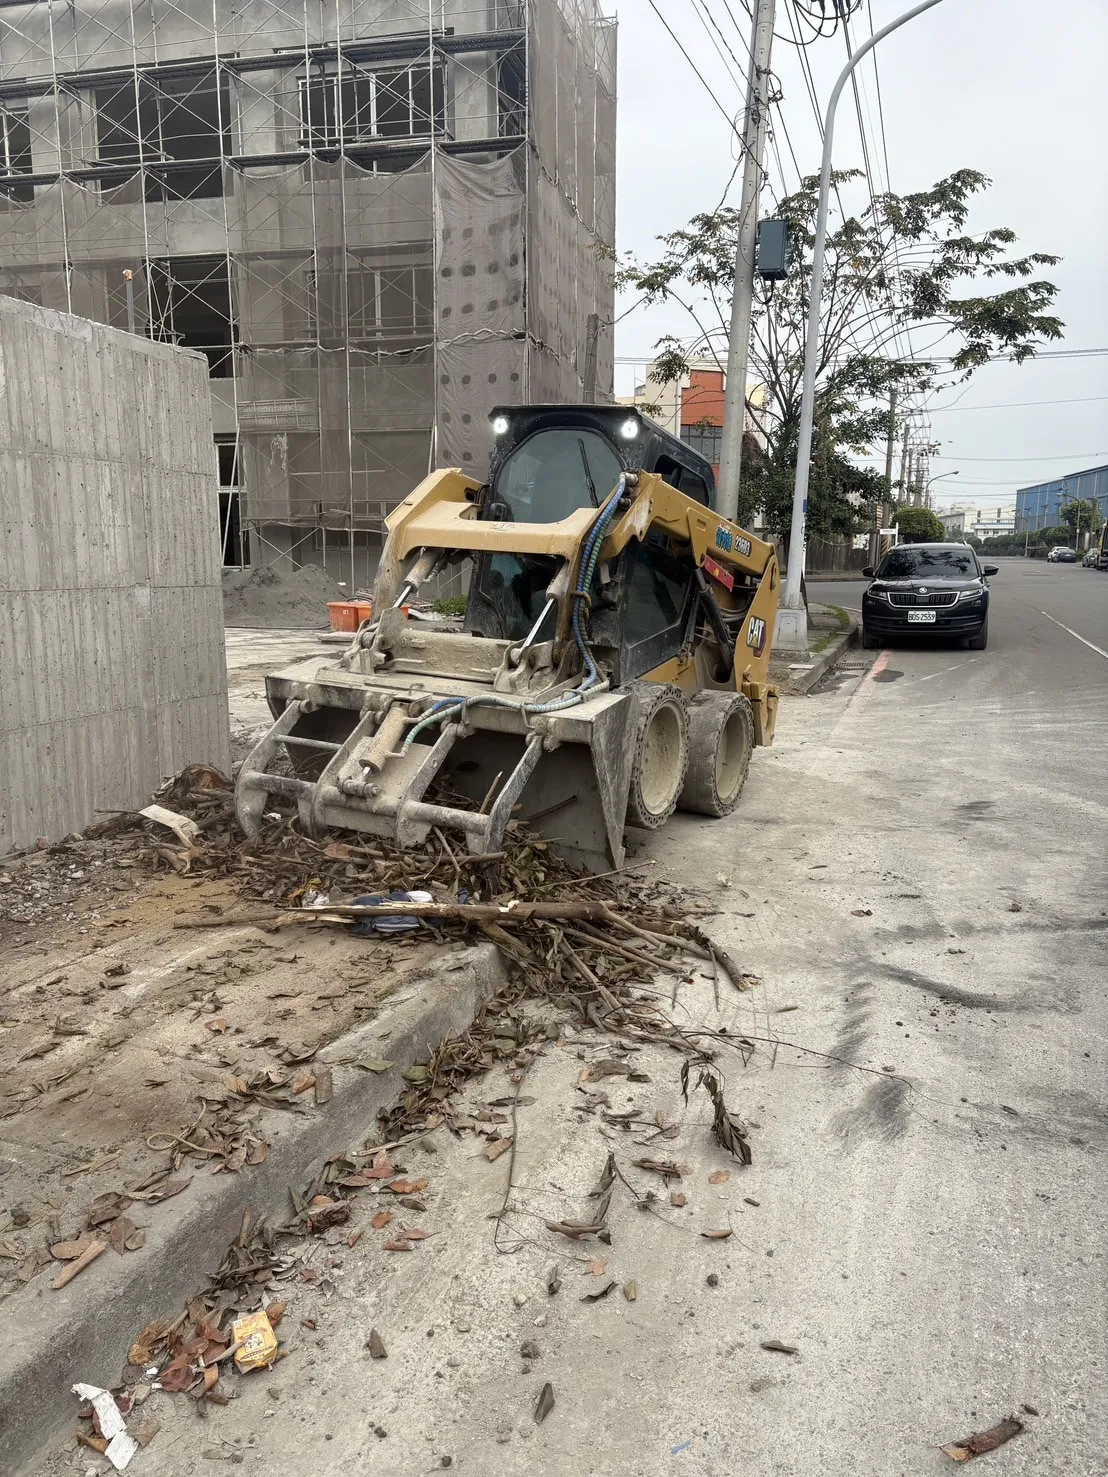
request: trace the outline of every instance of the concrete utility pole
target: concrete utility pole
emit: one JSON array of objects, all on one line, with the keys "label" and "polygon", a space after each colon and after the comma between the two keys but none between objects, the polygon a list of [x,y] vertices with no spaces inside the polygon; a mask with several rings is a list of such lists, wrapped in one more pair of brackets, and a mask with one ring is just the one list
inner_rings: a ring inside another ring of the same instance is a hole
[{"label": "concrete utility pole", "polygon": [[869,565],[877,565],[880,550],[879,528],[888,526],[887,521],[888,510],[893,500],[892,491],[893,483],[892,479],[896,410],[899,390],[895,386],[890,390],[889,421],[886,444],[885,483],[885,495],[879,506],[877,516],[877,526],[871,536],[869,558]]},{"label": "concrete utility pole", "polygon": [[818,209],[814,234],[813,257],[806,335],[803,389],[787,572],[781,605],[777,615],[775,643],[782,650],[807,651],[807,619],[801,593],[804,560],[805,526],[814,414],[815,377],[819,351],[820,311],[829,201],[835,114],[841,92],[858,62],[880,41],[903,24],[936,5],[941,0],[924,0],[874,34],[850,56],[832,91],[826,111]]},{"label": "concrete utility pole", "polygon": [[769,105],[770,59],[775,13],[775,0],[756,0],[754,14],[743,140],[743,178],[727,366],[717,509],[725,517],[734,521],[737,515],[746,406],[746,382],[751,333],[757,226]]}]

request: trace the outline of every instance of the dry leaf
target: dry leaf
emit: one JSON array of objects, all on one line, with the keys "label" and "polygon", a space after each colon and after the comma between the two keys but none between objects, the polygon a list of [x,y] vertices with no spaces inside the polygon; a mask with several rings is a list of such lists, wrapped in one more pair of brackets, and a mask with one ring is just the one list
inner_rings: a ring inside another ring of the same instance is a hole
[{"label": "dry leaf", "polygon": [[412,1243],[405,1239],[398,1239],[384,1243],[383,1250],[390,1252],[410,1252],[414,1250]]},{"label": "dry leaf", "polygon": [[265,1143],[259,1143],[252,1146],[248,1152],[246,1162],[250,1165],[257,1165],[262,1163],[267,1159],[269,1151],[269,1145]]},{"label": "dry leaf", "polygon": [[718,1170],[709,1175],[708,1182],[713,1185],[717,1185],[727,1182],[730,1177],[730,1172],[725,1170]]},{"label": "dry leaf", "polygon": [[555,1407],[555,1399],[552,1384],[548,1381],[542,1388],[534,1412],[534,1421],[540,1424]]},{"label": "dry leaf", "polygon": [[491,1141],[484,1150],[484,1156],[488,1161],[493,1162],[511,1147],[513,1140],[509,1138],[498,1138]]},{"label": "dry leaf", "polygon": [[302,1069],[295,1078],[290,1090],[292,1095],[299,1095],[311,1088],[315,1085],[315,1077],[313,1073]]},{"label": "dry leaf", "polygon": [[160,1422],[148,1416],[131,1433],[140,1448],[144,1448],[148,1446],[160,1429]]},{"label": "dry leaf", "polygon": [[276,1328],[286,1314],[288,1307],[288,1301],[283,1299],[269,1303],[265,1310],[272,1328]]},{"label": "dry leaf", "polygon": [[408,1195],[417,1194],[428,1186],[429,1180],[425,1178],[418,1180],[399,1179],[384,1187],[395,1195]]},{"label": "dry leaf", "polygon": [[677,1192],[671,1192],[669,1199],[670,1205],[677,1208],[682,1208],[686,1206],[687,1202],[687,1198],[683,1193]]},{"label": "dry leaf", "polygon": [[590,1303],[598,1301],[607,1297],[619,1284],[613,1280],[597,1291],[583,1295],[581,1301],[590,1302]]},{"label": "dry leaf", "polygon": [[50,1246],[50,1254],[54,1259],[64,1261],[72,1260],[80,1256],[91,1242],[93,1238],[87,1234],[75,1239],[57,1242]]},{"label": "dry leaf", "polygon": [[626,1301],[633,1302],[637,1300],[637,1284],[635,1280],[630,1280],[624,1283],[622,1291]]},{"label": "dry leaf", "polygon": [[731,1228],[724,1228],[705,1231],[700,1233],[703,1238],[714,1240],[721,1240],[729,1238],[732,1234]]},{"label": "dry leaf", "polygon": [[1025,1429],[1024,1424],[1016,1416],[1009,1416],[988,1430],[971,1435],[958,1441],[942,1444],[939,1449],[955,1462],[964,1463],[980,1455],[994,1450],[1006,1443]]},{"label": "dry leaf", "polygon": [[315,1068],[315,1102],[317,1106],[322,1106],[331,1101],[333,1094],[333,1081],[330,1067],[318,1064]]},{"label": "dry leaf", "polygon": [[641,1158],[631,1161],[635,1166],[658,1174],[667,1182],[672,1178],[681,1179],[681,1171],[675,1162],[670,1160],[659,1160],[651,1158]]},{"label": "dry leaf", "polygon": [[372,1329],[367,1342],[367,1347],[373,1359],[383,1359],[387,1358],[387,1351],[382,1338],[376,1329]]},{"label": "dry leaf", "polygon": [[579,1239],[586,1236],[593,1235],[604,1228],[603,1222],[587,1222],[565,1220],[561,1221],[545,1221],[547,1229],[572,1239]]},{"label": "dry leaf", "polygon": [[373,1229],[378,1230],[383,1229],[393,1218],[392,1212],[387,1211],[380,1211],[373,1216],[371,1223]]},{"label": "dry leaf", "polygon": [[218,1034],[227,1030],[228,1026],[228,1020],[224,1017],[213,1017],[204,1022],[205,1029],[214,1034]]},{"label": "dry leaf", "polygon": [[608,1264],[607,1259],[594,1258],[589,1261],[584,1275],[602,1275]]},{"label": "dry leaf", "polygon": [[795,1355],[799,1350],[794,1346],[788,1345],[779,1340],[773,1339],[761,1342],[760,1347],[764,1350],[772,1352],[778,1352],[787,1355]]},{"label": "dry leaf", "polygon": [[367,1180],[391,1179],[396,1173],[396,1168],[390,1163],[386,1150],[379,1150],[375,1156],[372,1167],[363,1169],[361,1174]]},{"label": "dry leaf", "polygon": [[88,1435],[82,1431],[77,1431],[76,1437],[79,1444],[102,1454],[106,1453],[109,1443],[105,1438]]}]

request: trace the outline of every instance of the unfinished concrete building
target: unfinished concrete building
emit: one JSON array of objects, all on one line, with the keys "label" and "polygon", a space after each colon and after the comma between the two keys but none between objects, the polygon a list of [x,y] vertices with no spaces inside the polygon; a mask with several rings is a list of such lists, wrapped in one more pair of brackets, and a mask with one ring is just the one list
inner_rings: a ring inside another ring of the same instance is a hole
[{"label": "unfinished concrete building", "polygon": [[224,563],[318,562],[352,587],[369,581],[384,514],[435,464],[483,472],[491,442],[486,414],[494,403],[607,397],[612,379],[610,248],[614,238],[615,30],[588,0],[68,0],[0,0],[0,292],[203,351],[209,363]]}]

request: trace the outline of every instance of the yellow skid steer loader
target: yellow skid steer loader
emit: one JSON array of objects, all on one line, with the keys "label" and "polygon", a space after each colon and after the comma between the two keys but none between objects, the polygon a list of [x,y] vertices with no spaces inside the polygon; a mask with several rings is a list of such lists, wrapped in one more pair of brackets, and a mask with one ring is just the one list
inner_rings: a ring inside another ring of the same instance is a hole
[{"label": "yellow skid steer loader", "polygon": [[[500,851],[508,821],[517,817],[546,836],[559,853],[595,871],[623,864],[625,824],[656,829],[678,808],[718,818],[731,812],[740,794],[754,745],[772,743],[778,695],[766,676],[779,590],[775,549],[713,512],[711,467],[659,427],[621,407],[539,406],[495,409],[491,418],[498,442],[484,485],[453,469],[435,471],[391,513],[375,587],[372,616],[342,655],[310,658],[266,678],[267,699],[276,722],[240,767],[236,797],[239,822],[251,834],[275,801],[294,802],[303,828],[314,837],[338,827],[389,836],[401,845],[420,844],[434,826],[461,838],[473,855]],[[409,619],[406,608],[424,586],[468,565],[468,599],[461,629]]]}]

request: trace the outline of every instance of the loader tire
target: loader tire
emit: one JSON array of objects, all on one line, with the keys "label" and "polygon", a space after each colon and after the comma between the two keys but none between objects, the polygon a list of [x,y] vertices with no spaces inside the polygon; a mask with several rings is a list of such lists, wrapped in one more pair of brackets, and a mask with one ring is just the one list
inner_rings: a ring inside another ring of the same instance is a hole
[{"label": "loader tire", "polygon": [[633,753],[626,817],[629,824],[651,830],[659,828],[672,816],[681,793],[689,761],[689,729],[686,702],[679,688],[668,684],[644,683],[636,684],[639,712],[633,743]]},{"label": "loader tire", "polygon": [[691,704],[689,718],[689,765],[679,803],[682,810],[718,818],[730,814],[737,804],[747,775],[754,742],[753,714],[748,699],[740,693],[707,692],[698,695]]}]

